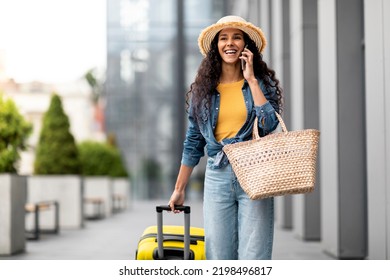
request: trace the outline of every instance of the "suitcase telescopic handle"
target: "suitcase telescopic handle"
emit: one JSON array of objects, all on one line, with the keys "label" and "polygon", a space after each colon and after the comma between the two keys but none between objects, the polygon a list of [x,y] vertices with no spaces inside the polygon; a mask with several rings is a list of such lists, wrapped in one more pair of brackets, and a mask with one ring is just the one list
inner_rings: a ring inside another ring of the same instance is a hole
[{"label": "suitcase telescopic handle", "polygon": [[[176,205],[174,206],[175,210],[184,211],[185,213],[189,213],[191,212],[190,209],[191,209],[190,206]],[[156,206],[156,211],[158,212],[167,211],[171,211],[171,207],[168,205],[159,205],[161,206]]]},{"label": "suitcase telescopic handle", "polygon": [[[175,209],[184,212],[184,260],[188,260],[190,256],[190,206],[176,206],[175,204]],[[158,251],[158,255],[159,259],[163,259],[164,257],[163,240],[163,211],[171,211],[171,209],[169,205],[162,205],[156,207],[157,217],[157,235]]]}]

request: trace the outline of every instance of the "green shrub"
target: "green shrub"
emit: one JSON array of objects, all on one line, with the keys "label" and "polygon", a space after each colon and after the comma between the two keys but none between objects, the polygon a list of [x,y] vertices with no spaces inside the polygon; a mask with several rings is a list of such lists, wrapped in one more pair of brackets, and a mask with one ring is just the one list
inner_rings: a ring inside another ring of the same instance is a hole
[{"label": "green shrub", "polygon": [[19,112],[13,100],[9,99],[5,100],[0,92],[0,173],[16,173],[17,171],[16,163],[20,158],[20,151],[26,150],[26,141],[32,130],[32,125],[27,122]]},{"label": "green shrub", "polygon": [[82,169],[81,167],[82,172],[81,173],[86,176],[104,176],[109,174],[111,163],[112,165],[112,156],[108,146],[104,143],[92,141],[86,141],[78,144],[78,148],[80,156],[81,163]]},{"label": "green shrub", "polygon": [[129,177],[129,175],[123,163],[121,155],[119,151],[116,147],[111,147],[111,148],[113,151],[113,157],[114,157],[112,166],[111,167],[110,174],[108,174],[112,177]]},{"label": "green shrub", "polygon": [[36,159],[34,165],[34,170],[35,174],[80,174],[80,170],[81,166],[77,147],[73,136],[70,131],[70,125],[68,117],[64,111],[60,97],[56,94],[53,94],[48,111],[44,115],[42,128],[36,152]]},{"label": "green shrub", "polygon": [[121,157],[119,152],[116,147],[105,143],[93,141],[84,141],[78,145],[79,152],[82,165],[82,174],[85,176],[102,176],[123,177],[127,177],[128,175],[122,163]]}]

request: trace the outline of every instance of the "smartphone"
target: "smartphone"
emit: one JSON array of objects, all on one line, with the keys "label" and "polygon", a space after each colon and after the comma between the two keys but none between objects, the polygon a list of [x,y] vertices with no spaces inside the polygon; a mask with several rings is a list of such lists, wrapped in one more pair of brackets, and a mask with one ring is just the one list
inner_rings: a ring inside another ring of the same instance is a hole
[{"label": "smartphone", "polygon": [[[246,62],[244,59],[241,59],[241,62],[242,70],[245,70]],[[244,49],[247,48],[248,45],[245,45]],[[242,53],[241,54],[242,56]]]}]

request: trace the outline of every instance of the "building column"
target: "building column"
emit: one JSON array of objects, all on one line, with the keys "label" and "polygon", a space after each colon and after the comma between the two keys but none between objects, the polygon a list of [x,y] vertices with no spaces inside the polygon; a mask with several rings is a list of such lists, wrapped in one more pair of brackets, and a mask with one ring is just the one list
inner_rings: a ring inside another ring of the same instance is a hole
[{"label": "building column", "polygon": [[[271,15],[272,41],[269,42],[272,49],[272,63],[271,67],[275,70],[277,79],[278,78],[283,89],[284,99],[283,118],[288,129],[290,128],[290,68],[290,43],[289,0],[275,0],[271,2],[271,9],[272,13]],[[278,196],[275,201],[275,223],[277,227],[287,229],[292,229],[292,196]]]},{"label": "building column", "polygon": [[365,58],[366,92],[366,129],[367,141],[366,145],[367,149],[367,188],[368,210],[368,259],[390,259],[390,206],[388,203],[390,200],[390,114],[387,109],[390,108],[390,20],[388,16],[390,15],[390,2],[385,0],[364,0],[364,7]]},{"label": "building column", "polygon": [[[291,130],[299,130],[311,128],[315,129],[319,129],[319,108],[318,85],[318,44],[317,21],[317,0],[296,0],[290,2],[290,29],[291,61],[291,97],[289,101],[291,108]],[[317,172],[317,182],[313,193],[301,195],[294,195],[292,204],[293,222],[293,228],[295,235],[304,240],[320,240],[320,201],[319,172]]]},{"label": "building column", "polygon": [[[259,0],[258,3],[258,10],[254,12],[252,9],[252,13],[256,13],[259,17],[259,21],[258,26],[261,28],[269,42],[272,42],[272,33],[271,31],[272,29],[270,17],[270,0]],[[272,62],[272,49],[269,44],[265,49],[263,55],[268,64]]]},{"label": "building column", "polygon": [[365,112],[364,67],[363,32],[363,0],[346,0],[342,1],[328,0],[318,0],[319,64],[320,122],[321,137],[320,141],[321,205],[321,237],[324,250],[331,255],[340,259],[364,259],[367,253],[366,180]]}]

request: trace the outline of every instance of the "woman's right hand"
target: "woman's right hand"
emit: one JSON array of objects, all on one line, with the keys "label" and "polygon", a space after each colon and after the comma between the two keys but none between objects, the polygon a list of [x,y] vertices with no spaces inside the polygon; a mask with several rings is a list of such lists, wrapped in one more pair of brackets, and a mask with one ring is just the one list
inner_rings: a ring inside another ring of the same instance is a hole
[{"label": "woman's right hand", "polygon": [[175,210],[174,205],[179,205],[180,206],[184,204],[185,196],[185,189],[188,182],[193,169],[193,167],[186,166],[182,164],[180,167],[179,173],[177,179],[175,186],[175,188],[168,203],[171,209],[174,213],[179,213],[180,211],[179,210]]},{"label": "woman's right hand", "polygon": [[169,205],[172,211],[172,212],[177,213],[181,212],[173,207],[176,205],[180,205],[180,206],[184,204],[185,198],[185,192],[183,191],[174,190],[169,201]]}]

